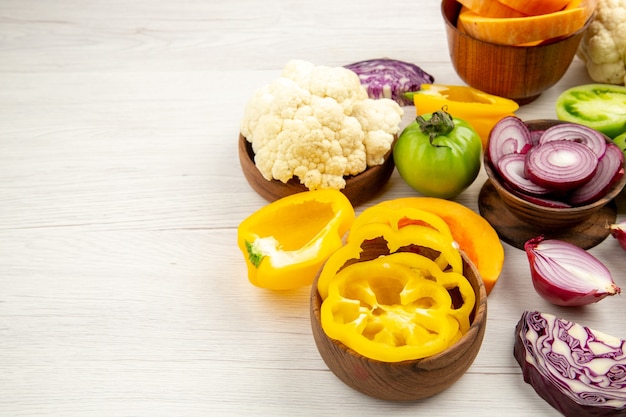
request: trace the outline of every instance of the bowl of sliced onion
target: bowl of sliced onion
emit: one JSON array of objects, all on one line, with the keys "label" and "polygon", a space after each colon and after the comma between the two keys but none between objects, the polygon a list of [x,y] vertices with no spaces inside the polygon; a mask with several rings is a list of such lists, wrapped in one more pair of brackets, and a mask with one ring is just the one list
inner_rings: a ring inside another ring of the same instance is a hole
[{"label": "bowl of sliced onion", "polygon": [[[609,205],[626,185],[626,177],[624,173],[624,155],[611,139],[597,131],[578,124],[555,120],[537,120],[523,121],[513,115],[499,121],[491,132],[484,156],[484,165],[490,184],[495,190],[504,207],[520,221],[543,230],[557,230],[575,227],[591,218]],[[615,209],[609,211],[608,217],[615,216]]]}]

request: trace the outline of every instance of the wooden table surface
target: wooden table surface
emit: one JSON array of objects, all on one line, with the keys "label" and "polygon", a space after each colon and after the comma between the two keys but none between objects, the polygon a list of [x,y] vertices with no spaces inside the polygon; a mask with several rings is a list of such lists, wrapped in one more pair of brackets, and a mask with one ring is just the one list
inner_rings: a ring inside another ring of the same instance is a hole
[{"label": "wooden table surface", "polygon": [[[237,139],[244,105],[257,88],[275,78],[289,59],[298,58],[325,65],[341,65],[363,59],[389,57],[417,63],[443,84],[462,84],[450,62],[438,1],[374,1],[216,0],[56,0],[0,0],[0,416],[324,416],[328,415],[357,416],[558,416],[524,381],[512,354],[513,329],[524,310],[534,309],[558,315],[617,336],[626,337],[626,301],[618,295],[582,309],[557,308],[542,300],[533,290],[525,253],[505,244],[505,263],[501,278],[489,299],[488,325],[482,349],[469,371],[446,392],[418,403],[385,402],[366,397],[342,384],[327,368],[316,350],[309,323],[307,288],[280,295],[256,288],[248,282],[243,258],[236,245],[237,224],[267,203],[250,188],[239,169]],[[517,113],[522,119],[555,118],[554,99],[565,88],[590,81],[581,62],[575,59],[562,81]],[[611,237],[590,251],[610,268],[618,285],[626,287],[626,255]],[[386,188],[357,212],[381,200],[416,195],[395,172]],[[475,184],[455,200],[478,211],[477,195],[487,176],[482,171]],[[626,203],[618,199],[619,219],[625,219]],[[407,106],[405,122],[415,110]]]}]

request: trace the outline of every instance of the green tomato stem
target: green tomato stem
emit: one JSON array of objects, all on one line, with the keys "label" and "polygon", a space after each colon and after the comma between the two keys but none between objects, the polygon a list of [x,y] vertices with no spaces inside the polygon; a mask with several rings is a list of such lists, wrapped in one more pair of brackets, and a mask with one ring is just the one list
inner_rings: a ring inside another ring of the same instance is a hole
[{"label": "green tomato stem", "polygon": [[425,120],[422,116],[417,116],[416,120],[423,134],[428,135],[432,145],[433,140],[439,136],[444,136],[450,133],[455,127],[452,116],[444,110],[434,112],[429,120]]}]

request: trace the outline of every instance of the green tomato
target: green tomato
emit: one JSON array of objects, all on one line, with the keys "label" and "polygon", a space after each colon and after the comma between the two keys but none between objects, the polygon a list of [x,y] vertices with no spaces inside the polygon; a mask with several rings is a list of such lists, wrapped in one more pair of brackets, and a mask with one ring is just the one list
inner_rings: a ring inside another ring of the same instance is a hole
[{"label": "green tomato", "polygon": [[556,115],[561,120],[581,124],[599,131],[612,138],[626,131],[626,87],[622,86],[606,84],[587,84],[570,88],[559,95],[556,102]]},{"label": "green tomato", "polygon": [[436,112],[420,116],[403,130],[394,147],[393,152],[394,162],[400,175],[411,187],[425,196],[449,199],[458,195],[473,183],[481,169],[482,142],[479,135],[470,124],[459,118],[454,118],[444,111]]},{"label": "green tomato", "polygon": [[613,139],[614,143],[621,149],[624,154],[625,159],[626,157],[626,133],[623,133]]}]

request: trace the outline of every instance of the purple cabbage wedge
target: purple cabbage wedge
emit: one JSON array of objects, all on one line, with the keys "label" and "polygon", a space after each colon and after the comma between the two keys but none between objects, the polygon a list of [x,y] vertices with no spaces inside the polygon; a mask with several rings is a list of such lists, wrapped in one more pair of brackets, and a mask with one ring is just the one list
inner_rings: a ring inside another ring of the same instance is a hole
[{"label": "purple cabbage wedge", "polygon": [[418,91],[422,84],[430,84],[434,82],[434,77],[423,70],[418,66],[414,64],[402,61],[386,58],[381,58],[357,62],[344,66],[356,73],[359,77],[362,85],[366,88],[369,97],[373,99],[388,98],[394,100],[401,106],[414,104],[412,100],[404,96],[404,93]]},{"label": "purple cabbage wedge", "polygon": [[515,329],[514,355],[522,370],[524,381],[531,385],[539,396],[566,417],[595,417],[626,416],[626,341],[593,330],[576,323],[535,311],[524,311]]}]

